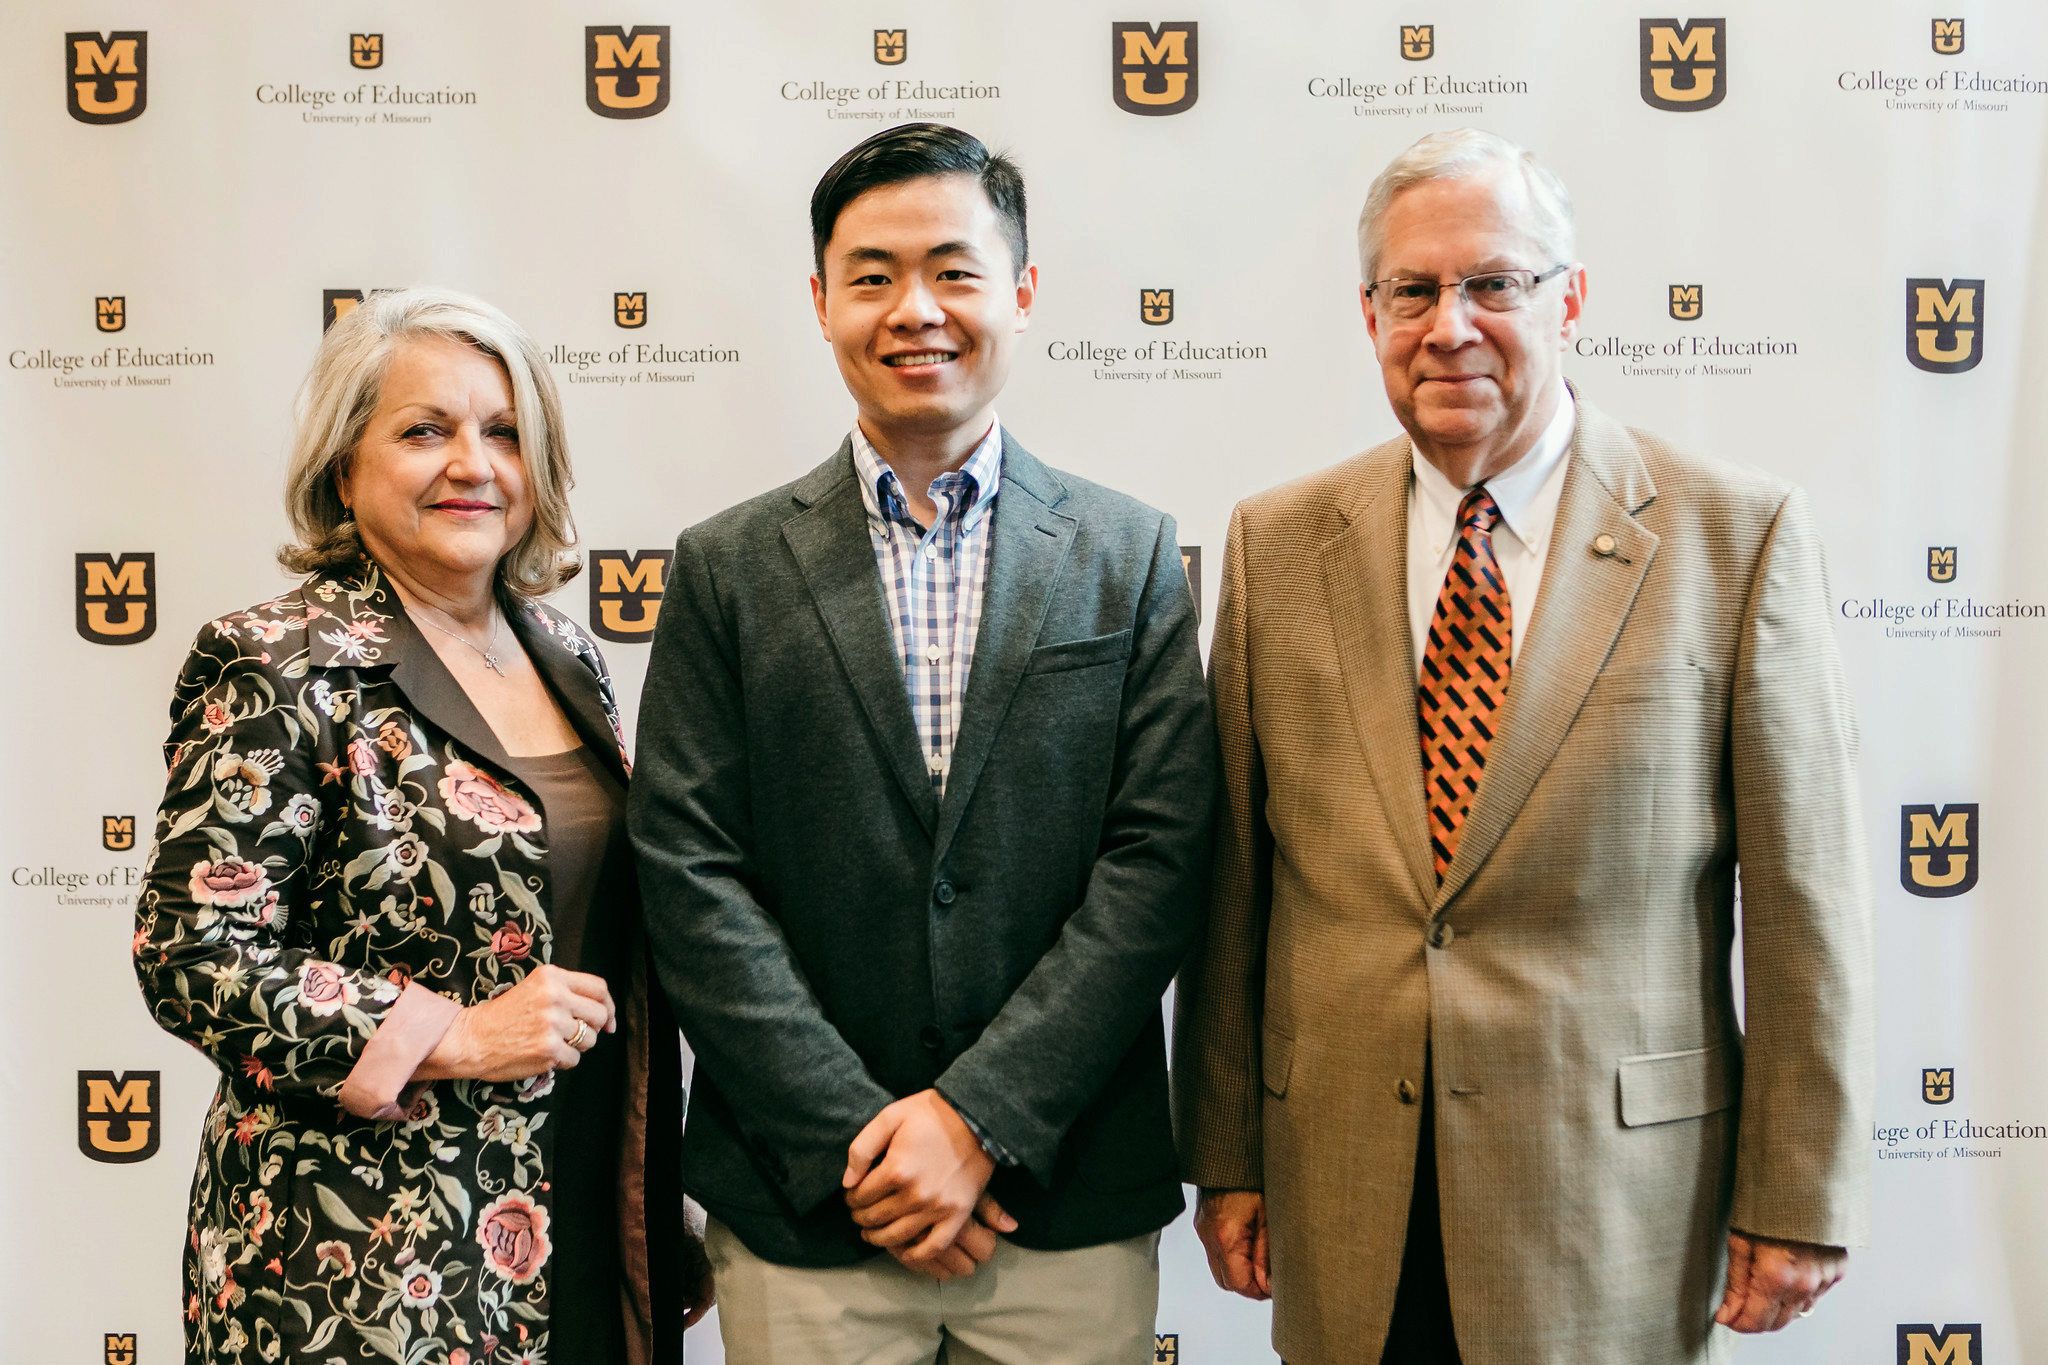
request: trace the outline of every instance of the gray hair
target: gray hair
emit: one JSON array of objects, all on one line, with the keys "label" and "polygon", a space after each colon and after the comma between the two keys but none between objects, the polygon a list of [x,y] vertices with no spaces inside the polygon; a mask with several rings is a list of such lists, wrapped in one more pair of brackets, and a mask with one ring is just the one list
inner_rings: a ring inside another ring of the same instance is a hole
[{"label": "gray hair", "polygon": [[296,539],[278,549],[278,560],[289,572],[310,574],[353,564],[365,553],[356,523],[340,497],[336,478],[348,471],[377,405],[392,356],[403,341],[436,336],[456,340],[499,362],[509,378],[517,419],[520,457],[534,504],[533,522],[497,565],[499,589],[530,599],[553,592],[577,573],[576,534],[566,495],[574,482],[559,396],[543,353],[527,332],[500,310],[481,300],[446,289],[424,287],[372,293],[328,330],[299,393],[285,488],[286,510]]},{"label": "gray hair", "polygon": [[1394,158],[1372,183],[1358,222],[1358,240],[1362,281],[1373,281],[1383,244],[1381,224],[1398,193],[1429,181],[1463,178],[1498,165],[1519,168],[1536,215],[1531,230],[1538,243],[1553,257],[1552,263],[1572,263],[1575,247],[1572,208],[1568,193],[1560,178],[1525,149],[1493,133],[1467,127],[1428,134]]}]

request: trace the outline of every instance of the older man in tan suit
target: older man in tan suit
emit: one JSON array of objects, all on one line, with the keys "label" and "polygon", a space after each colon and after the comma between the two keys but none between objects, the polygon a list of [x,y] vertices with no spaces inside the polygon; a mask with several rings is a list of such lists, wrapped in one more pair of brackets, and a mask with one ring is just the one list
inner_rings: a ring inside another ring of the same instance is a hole
[{"label": "older man in tan suit", "polygon": [[[1563,185],[1519,148],[1482,132],[1425,137],[1381,174],[1360,221],[1364,315],[1405,437],[1241,503],[1231,523],[1210,669],[1228,783],[1208,935],[1181,976],[1174,1082],[1185,1177],[1204,1189],[1198,1225],[1219,1284],[1275,1303],[1274,1343],[1291,1365],[1687,1363],[1725,1356],[1735,1331],[1770,1331],[1811,1310],[1865,1235],[1872,1073],[1871,898],[1854,771],[1856,732],[1831,629],[1823,556],[1803,493],[1771,476],[1699,458],[1604,416],[1566,387],[1559,368],[1586,298]],[[1731,978],[1741,874],[1743,987]]]}]

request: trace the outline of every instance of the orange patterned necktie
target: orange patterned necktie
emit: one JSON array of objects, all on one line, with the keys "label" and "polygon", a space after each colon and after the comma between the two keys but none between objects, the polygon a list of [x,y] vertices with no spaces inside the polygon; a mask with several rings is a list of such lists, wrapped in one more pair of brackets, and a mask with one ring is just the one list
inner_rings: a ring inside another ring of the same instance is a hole
[{"label": "orange patterned necktie", "polygon": [[1420,733],[1434,865],[1440,883],[1459,846],[1463,826],[1482,778],[1487,753],[1495,734],[1494,717],[1505,700],[1511,671],[1512,608],[1506,584],[1492,547],[1490,532],[1502,515],[1485,488],[1474,488],[1464,498],[1458,511],[1458,543],[1430,625],[1418,687]]}]

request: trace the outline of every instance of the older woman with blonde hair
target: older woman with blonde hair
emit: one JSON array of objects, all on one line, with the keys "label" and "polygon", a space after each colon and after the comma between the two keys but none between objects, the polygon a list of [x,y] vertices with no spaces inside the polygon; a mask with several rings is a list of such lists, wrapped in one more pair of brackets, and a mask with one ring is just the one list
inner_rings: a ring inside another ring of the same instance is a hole
[{"label": "older woman with blonde hair", "polygon": [[703,1311],[710,1289],[683,1219],[677,1158],[681,1098],[678,1036],[649,980],[623,802],[628,773],[610,678],[589,636],[541,601],[574,574],[570,463],[557,393],[535,342],[497,308],[445,290],[374,294],[327,333],[303,390],[286,487],[294,539],[279,555],[303,586],[204,626],[173,693],[168,780],[134,938],[136,968],[154,1018],[220,1066],[192,1191],[184,1316],[189,1361],[383,1358],[413,1365],[516,1365],[680,1359],[681,1328]]}]

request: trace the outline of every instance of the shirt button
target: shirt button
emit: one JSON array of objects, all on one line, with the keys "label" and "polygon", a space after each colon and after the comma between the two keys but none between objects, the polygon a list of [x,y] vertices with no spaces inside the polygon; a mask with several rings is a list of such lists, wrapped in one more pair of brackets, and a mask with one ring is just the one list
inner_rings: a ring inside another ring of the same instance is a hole
[{"label": "shirt button", "polygon": [[1438,922],[1431,928],[1428,938],[1429,943],[1434,947],[1440,949],[1447,948],[1455,937],[1455,931],[1452,925],[1446,922]]},{"label": "shirt button", "polygon": [[923,552],[928,561],[937,559],[937,546],[927,546]]},{"label": "shirt button", "polygon": [[950,881],[940,880],[934,888],[934,897],[941,906],[951,905],[956,897],[956,891],[954,886]]},{"label": "shirt button", "polygon": [[927,647],[925,654],[927,661],[933,664],[939,663],[942,657],[942,650],[940,646],[934,644]]},{"label": "shirt button", "polygon": [[1402,1103],[1411,1105],[1417,1103],[1419,1092],[1416,1086],[1410,1079],[1402,1078],[1396,1086],[1396,1093]]}]

